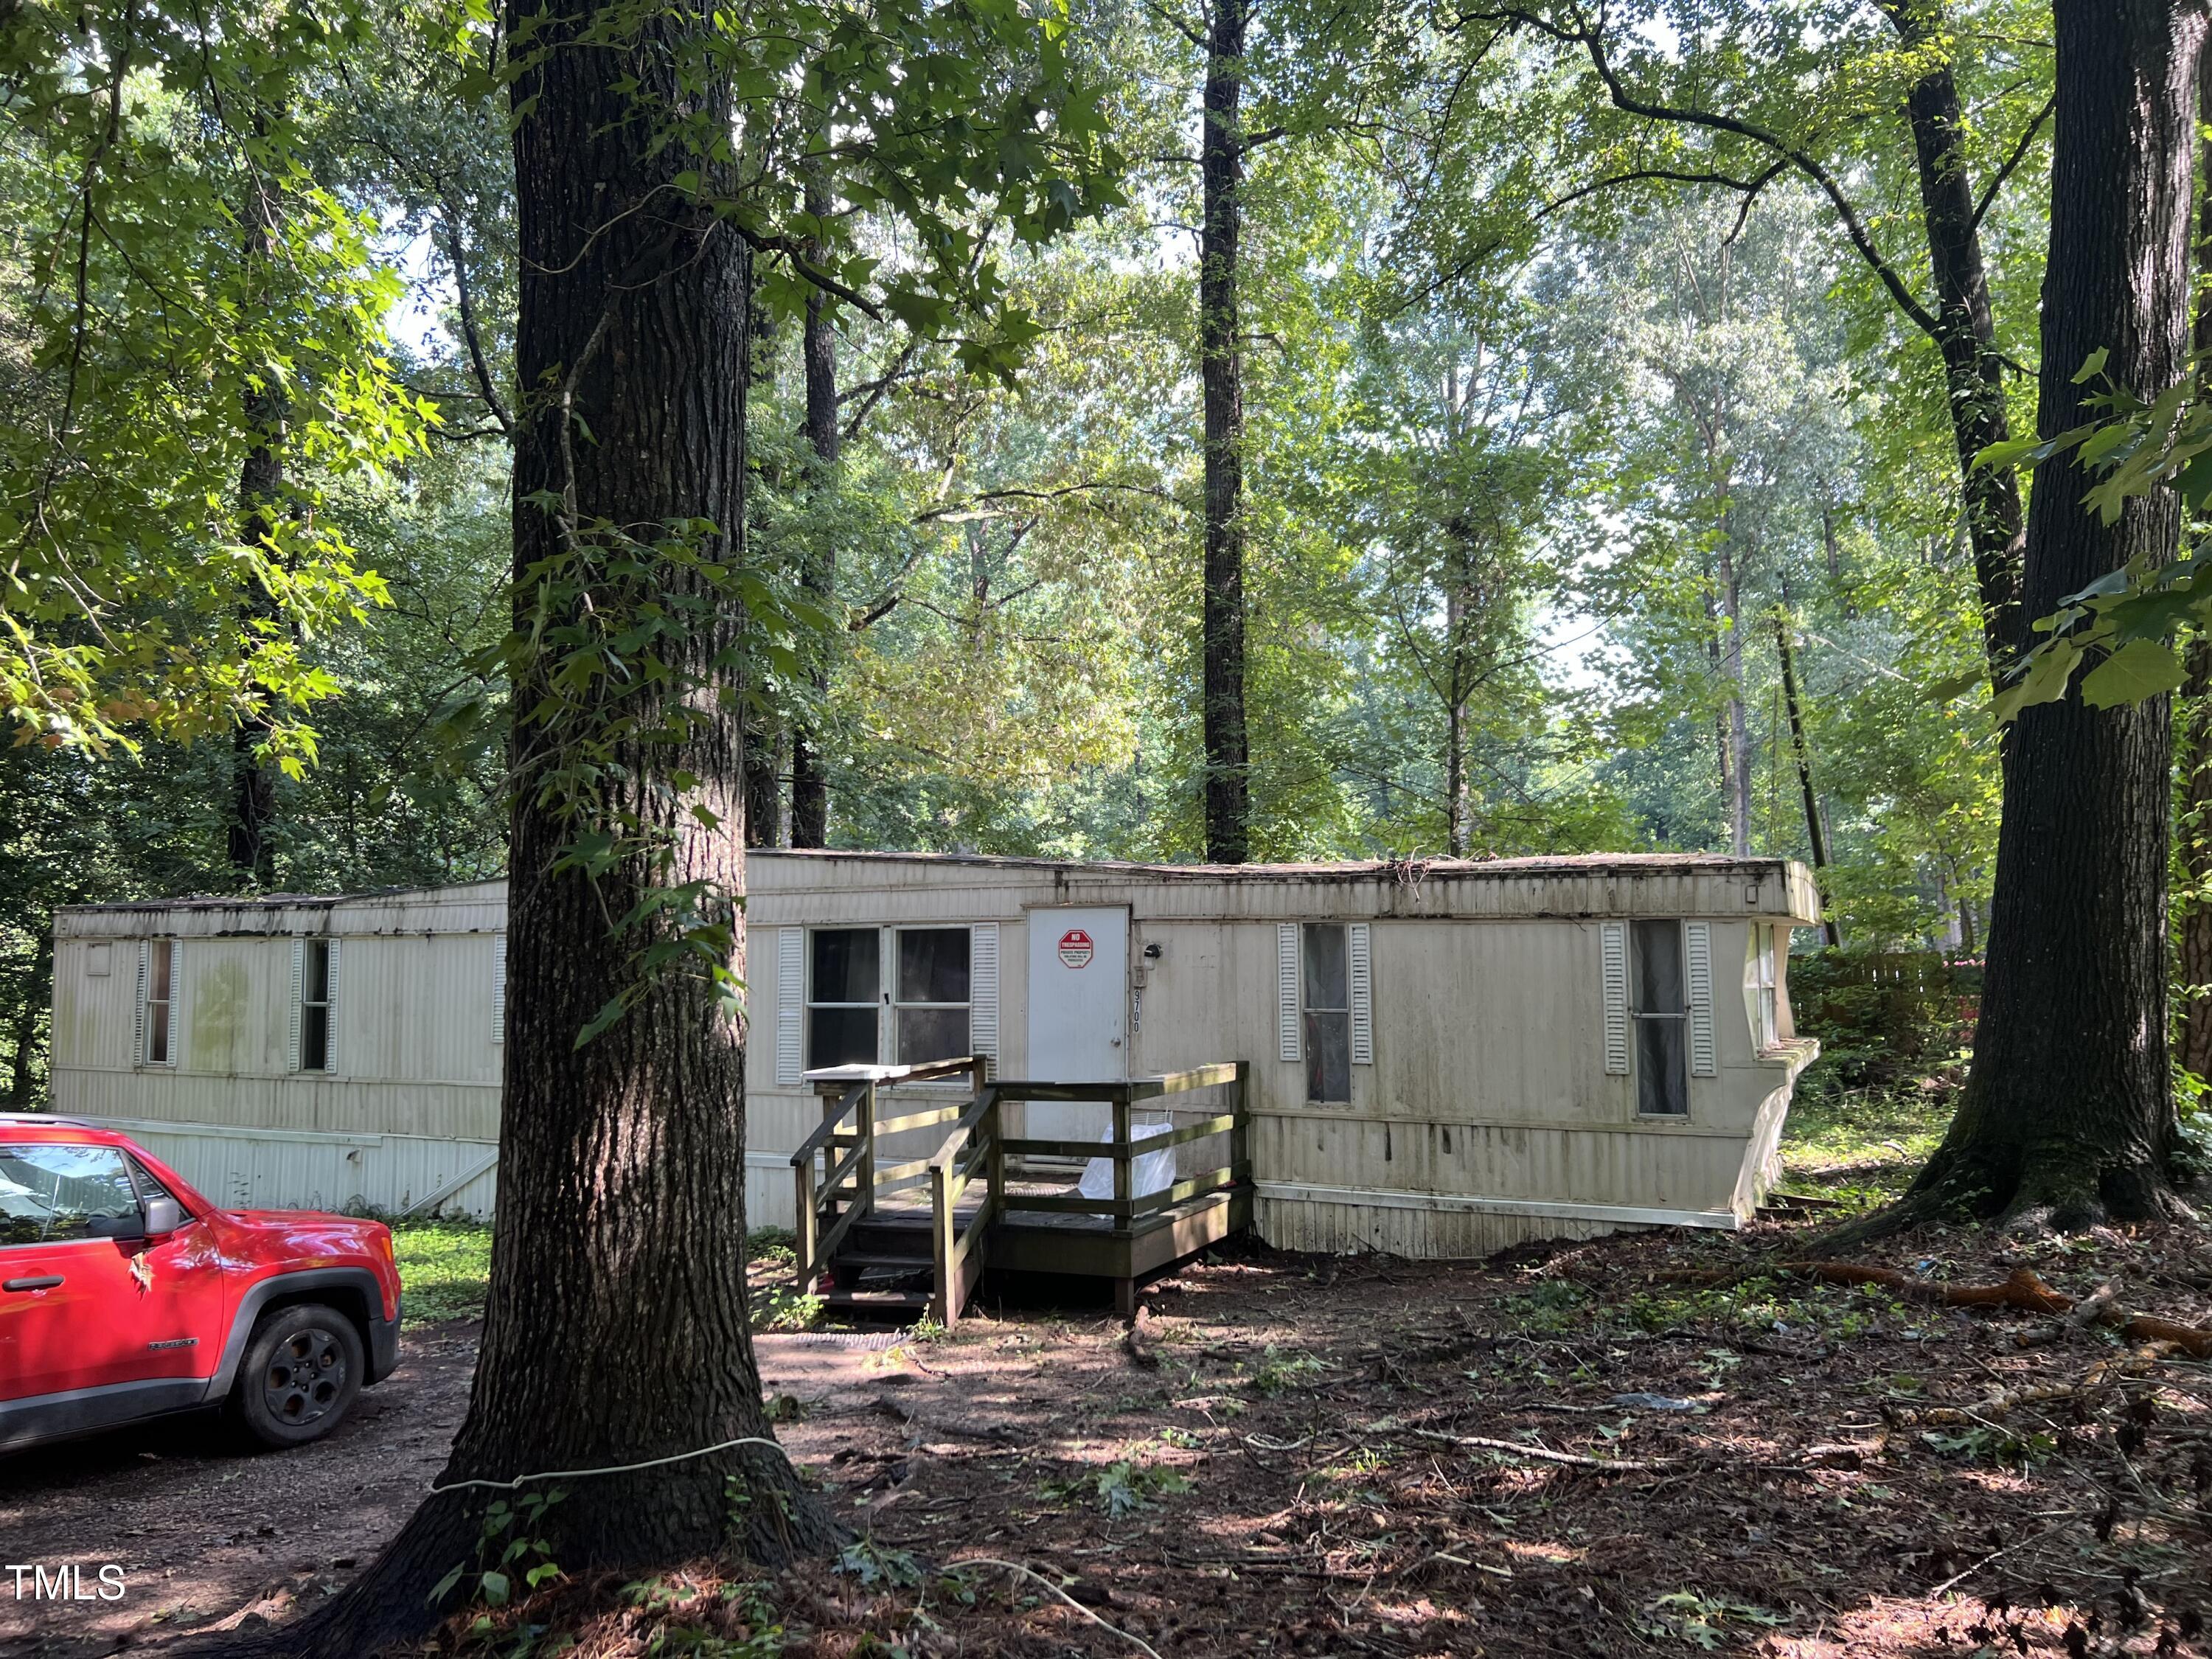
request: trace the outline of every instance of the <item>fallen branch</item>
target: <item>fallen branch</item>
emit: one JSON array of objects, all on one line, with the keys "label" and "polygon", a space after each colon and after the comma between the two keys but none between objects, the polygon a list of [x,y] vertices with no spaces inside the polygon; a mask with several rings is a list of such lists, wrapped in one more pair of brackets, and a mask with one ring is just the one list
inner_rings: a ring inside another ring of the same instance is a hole
[{"label": "fallen branch", "polygon": [[2171,1343],[2197,1358],[2212,1358],[2212,1329],[2188,1326],[2152,1316],[2128,1312],[2112,1302],[2108,1289],[2078,1300],[2051,1287],[2029,1268],[2016,1268],[2000,1284],[1978,1285],[1947,1285],[1886,1267],[1832,1261],[1807,1262],[1768,1262],[1716,1273],[1688,1271],[1650,1275],[1659,1280],[1721,1285],[1771,1273],[1804,1275],[1829,1284],[1882,1287],[1906,1300],[1936,1305],[1969,1307],[2002,1307],[2031,1313],[2064,1316],[2080,1310],[2086,1322],[2113,1327],[2131,1341]]},{"label": "fallen branch", "polygon": [[1676,1467],[1677,1460],[1606,1459],[1482,1437],[1459,1436],[1418,1428],[1399,1431],[1422,1438],[1467,1449],[1498,1452],[1520,1459],[1613,1472],[1645,1472]]},{"label": "fallen branch", "polygon": [[982,1441],[1002,1445],[1019,1445],[1024,1443],[1022,1437],[1000,1425],[969,1423],[960,1419],[926,1417],[908,1410],[897,1401],[887,1395],[877,1395],[872,1401],[875,1410],[897,1419],[906,1428],[933,1435]]},{"label": "fallen branch", "polygon": [[1899,1409],[1889,1413],[1891,1422],[1907,1426],[1981,1423],[2002,1417],[2021,1407],[2065,1401],[2087,1401],[2106,1392],[2121,1381],[2141,1375],[2179,1350],[2174,1344],[2154,1343],[2131,1352],[2099,1360],[2075,1382],[2036,1384],[1999,1392],[1970,1407],[1932,1407]]},{"label": "fallen branch", "polygon": [[1121,1638],[1154,1659],[1163,1659],[1157,1650],[1140,1638],[1109,1623],[1037,1571],[1022,1564],[994,1558],[968,1557],[947,1564],[952,1570],[977,1565],[999,1567],[1035,1581],[1062,1602],[1113,1635]]}]

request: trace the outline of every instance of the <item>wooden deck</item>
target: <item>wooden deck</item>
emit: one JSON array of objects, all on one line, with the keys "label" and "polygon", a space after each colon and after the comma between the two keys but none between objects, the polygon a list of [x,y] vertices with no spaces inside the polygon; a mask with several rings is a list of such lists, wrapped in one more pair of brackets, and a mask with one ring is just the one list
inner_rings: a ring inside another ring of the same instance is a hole
[{"label": "wooden deck", "polygon": [[[1118,1309],[1133,1311],[1135,1285],[1249,1226],[1253,1200],[1246,1153],[1245,1066],[1234,1063],[1112,1085],[987,1080],[981,1061],[969,1059],[921,1067],[845,1067],[809,1074],[823,1102],[823,1122],[793,1157],[799,1218],[798,1285],[856,1311],[931,1312],[948,1328],[955,1324],[988,1271],[1073,1274],[1112,1280]],[[1001,1132],[1000,1108],[1018,1101],[1096,1102],[1110,1108],[1111,1136],[1099,1142],[1009,1137]],[[1224,1160],[1149,1193],[1135,1191],[1136,1161],[1146,1155],[1207,1142]],[[966,1102],[904,1112],[885,1110],[891,1089],[965,1075],[975,1091]],[[878,1141],[949,1126],[929,1157],[879,1165]],[[1218,1090],[1226,1099],[1165,1103],[1170,1126],[1132,1133],[1132,1105]],[[1114,1196],[1090,1198],[1060,1164],[1110,1160]]]}]

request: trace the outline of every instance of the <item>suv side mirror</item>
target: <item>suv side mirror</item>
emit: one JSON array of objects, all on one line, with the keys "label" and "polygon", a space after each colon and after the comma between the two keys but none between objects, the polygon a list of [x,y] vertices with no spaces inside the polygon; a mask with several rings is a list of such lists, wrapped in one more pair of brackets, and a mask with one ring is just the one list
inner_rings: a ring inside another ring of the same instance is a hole
[{"label": "suv side mirror", "polygon": [[143,1235],[149,1239],[167,1237],[180,1229],[185,1218],[181,1205],[174,1199],[165,1196],[147,1200],[143,1206]]},{"label": "suv side mirror", "polygon": [[135,1212],[114,1216],[93,1216],[85,1223],[87,1236],[125,1242],[142,1240],[148,1235],[143,1212]]}]

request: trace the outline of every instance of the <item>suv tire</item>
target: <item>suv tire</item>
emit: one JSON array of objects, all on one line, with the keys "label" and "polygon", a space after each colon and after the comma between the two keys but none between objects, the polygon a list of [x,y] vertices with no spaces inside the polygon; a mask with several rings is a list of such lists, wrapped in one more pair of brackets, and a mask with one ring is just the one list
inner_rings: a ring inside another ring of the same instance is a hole
[{"label": "suv tire", "polygon": [[267,1313],[258,1321],[246,1346],[229,1402],[234,1418],[248,1436],[267,1447],[285,1448],[307,1443],[332,1431],[345,1416],[362,1383],[366,1368],[362,1339],[350,1318],[325,1304],[303,1304]]}]

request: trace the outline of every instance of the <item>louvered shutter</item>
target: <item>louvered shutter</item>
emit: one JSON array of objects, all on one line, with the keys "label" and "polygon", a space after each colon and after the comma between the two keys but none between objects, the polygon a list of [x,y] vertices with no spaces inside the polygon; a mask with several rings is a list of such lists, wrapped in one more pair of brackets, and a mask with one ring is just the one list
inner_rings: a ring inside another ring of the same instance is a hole
[{"label": "louvered shutter", "polygon": [[988,1074],[995,1075],[999,1046],[998,1021],[999,978],[999,928],[997,923],[977,924],[971,927],[970,988],[971,1052],[988,1061]]},{"label": "louvered shutter", "polygon": [[776,1079],[779,1085],[797,1085],[802,1081],[803,1066],[804,965],[805,929],[787,927],[777,933],[776,1029],[775,1032]]},{"label": "louvered shutter", "polygon": [[1347,927],[1348,987],[1350,1000],[1350,1060],[1355,1065],[1373,1065],[1371,1000],[1370,925],[1355,922]]},{"label": "louvered shutter", "polygon": [[306,940],[295,937],[292,941],[287,1073],[298,1073],[301,1066],[301,1032],[305,973]]},{"label": "louvered shutter", "polygon": [[1630,1069],[1626,923],[1612,921],[1601,923],[1602,1018],[1606,1073],[1626,1076]]},{"label": "louvered shutter", "polygon": [[333,1074],[338,1071],[339,1043],[341,1024],[340,974],[340,939],[331,938],[327,945],[327,960],[325,1071]]},{"label": "louvered shutter", "polygon": [[1295,1062],[1300,1060],[1299,931],[1297,923],[1279,924],[1279,1055],[1283,1060]]},{"label": "louvered shutter", "polygon": [[492,1004],[491,1039],[494,1043],[503,1043],[507,968],[507,936],[501,933],[493,935]]},{"label": "louvered shutter", "polygon": [[132,1062],[134,1066],[147,1063],[146,1031],[147,998],[150,966],[150,941],[140,940],[135,1007]]},{"label": "louvered shutter", "polygon": [[1711,952],[1711,923],[1704,921],[1686,922],[1686,981],[1690,1070],[1692,1076],[1712,1077],[1717,1072]]}]

